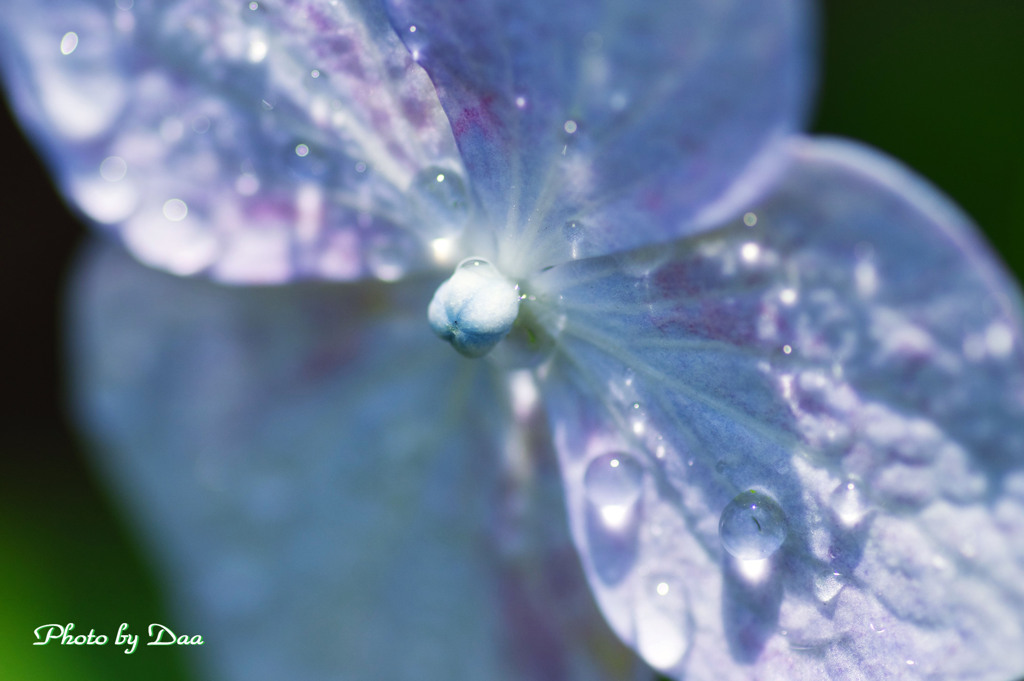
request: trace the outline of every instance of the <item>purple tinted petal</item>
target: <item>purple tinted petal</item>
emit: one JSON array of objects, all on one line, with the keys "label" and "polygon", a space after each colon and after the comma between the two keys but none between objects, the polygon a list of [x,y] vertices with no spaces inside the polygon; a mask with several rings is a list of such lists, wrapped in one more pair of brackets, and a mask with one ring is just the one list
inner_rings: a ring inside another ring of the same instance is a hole
[{"label": "purple tinted petal", "polygon": [[91,252],[74,280],[74,376],[79,416],[98,444],[98,459],[161,562],[185,631],[205,636],[208,668],[219,679],[625,679],[638,664],[608,630],[590,597],[562,519],[564,505],[550,449],[526,456],[528,430],[508,427],[493,377],[434,341],[421,316],[432,288],[411,283],[235,289],[171,277],[142,267],[111,249]]},{"label": "purple tinted petal", "polygon": [[706,229],[756,195],[777,169],[768,150],[776,139],[798,126],[804,108],[807,85],[805,4],[799,0],[687,2],[652,0],[603,3],[494,0],[472,3],[389,0],[396,29],[437,86],[475,189],[488,213],[483,227],[498,233],[499,268],[517,277],[574,257],[609,253]]},{"label": "purple tinted petal", "polygon": [[[543,389],[567,486],[572,530],[599,601],[614,629],[653,664],[686,681],[786,678],[1005,680],[1024,673],[1024,412],[1024,339],[1019,292],[965,218],[931,187],[875,152],[844,142],[791,142],[792,166],[776,194],[734,224],[673,246],[556,267],[536,282],[537,297],[561,308],[565,326]],[[782,548],[762,562],[733,558],[719,539],[719,518],[734,497],[752,488],[776,500],[785,516]],[[631,492],[609,517],[607,485],[595,494],[587,470],[609,453],[629,463]]]},{"label": "purple tinted petal", "polygon": [[446,119],[427,76],[414,64],[375,4],[316,1],[122,3],[48,0],[41,3],[6,3],[0,53],[14,108],[47,157],[63,192],[91,220],[118,233],[140,261],[181,274],[203,272],[223,281],[271,283],[300,278],[352,279],[370,276],[390,280],[427,265],[428,241],[457,233],[463,226],[436,219],[420,205],[441,171],[457,176],[463,173]]}]

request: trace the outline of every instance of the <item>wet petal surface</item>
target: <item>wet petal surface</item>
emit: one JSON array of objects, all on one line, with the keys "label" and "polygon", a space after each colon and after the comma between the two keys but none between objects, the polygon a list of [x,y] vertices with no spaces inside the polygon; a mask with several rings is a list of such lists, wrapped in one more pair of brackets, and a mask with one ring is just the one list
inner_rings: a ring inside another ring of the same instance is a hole
[{"label": "wet petal surface", "polygon": [[299,278],[350,279],[369,277],[391,280],[433,264],[430,241],[456,236],[465,226],[467,207],[461,167],[449,127],[428,78],[408,55],[375,3],[294,0],[243,2],[182,0],[152,3],[47,0],[39,4],[6,3],[1,48],[11,102],[49,161],[64,194],[88,219],[117,233],[142,262],[180,274],[206,273],[216,279],[241,283],[275,283]]},{"label": "wet petal surface", "polygon": [[[1019,292],[964,218],[933,189],[876,153],[845,142],[796,141],[790,145],[791,166],[778,194],[731,225],[670,247],[556,267],[534,283],[538,298],[561,310],[564,325],[557,354],[542,385],[567,486],[572,530],[592,586],[613,628],[653,664],[686,681],[766,679],[977,679],[1005,681],[1024,671],[1024,432],[1024,343]],[[587,466],[612,452],[641,462],[640,491],[626,504],[595,503],[587,494]],[[757,526],[737,524],[734,498],[751,488],[782,511],[739,519]],[[783,543],[765,559],[737,559],[723,545],[735,527],[744,545],[762,549],[784,529]]]},{"label": "wet petal surface", "polygon": [[533,390],[519,382],[516,415],[525,428],[512,428],[502,414],[508,411],[495,377],[435,341],[421,316],[432,286],[334,285],[238,289],[170,276],[143,268],[119,252],[103,248],[87,254],[74,283],[74,367],[78,417],[98,446],[97,460],[113,482],[167,577],[183,630],[202,633],[208,670],[219,679],[601,679],[650,678],[607,628],[587,588],[565,526],[560,485],[544,429],[529,425]]},{"label": "wet petal surface", "polygon": [[800,124],[808,85],[804,2],[786,0],[759,3],[665,0],[552,3],[493,0],[471,4],[390,0],[389,5],[395,28],[436,84],[476,192],[484,206],[483,229],[497,231],[497,265],[514,277],[572,258],[602,254],[699,231],[723,218],[775,176],[771,143]]}]

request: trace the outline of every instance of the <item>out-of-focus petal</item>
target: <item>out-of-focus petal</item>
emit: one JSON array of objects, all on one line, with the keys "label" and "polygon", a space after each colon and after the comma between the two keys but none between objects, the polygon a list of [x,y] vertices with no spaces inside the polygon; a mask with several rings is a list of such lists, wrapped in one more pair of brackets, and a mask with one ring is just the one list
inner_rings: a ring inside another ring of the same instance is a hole
[{"label": "out-of-focus petal", "polygon": [[219,280],[243,283],[273,283],[299,278],[354,279],[367,276],[390,280],[431,263],[430,241],[459,233],[468,214],[456,146],[432,85],[395,36],[381,10],[374,2],[178,0],[154,3],[75,0],[3,3],[0,52],[13,107],[47,158],[66,197],[92,221],[116,232],[141,261],[182,275],[204,272]]},{"label": "out-of-focus petal", "polygon": [[[876,153],[845,142],[797,140],[788,147],[793,163],[778,193],[732,225],[674,246],[556,267],[535,283],[537,298],[563,310],[564,329],[543,389],[567,488],[571,527],[599,602],[614,629],[651,663],[686,681],[745,681],[751,678],[820,679],[948,679],[1004,681],[1024,673],[1024,384],[1024,339],[1019,292],[965,218],[931,187]],[[766,560],[741,560],[727,553],[719,537],[719,516],[734,497],[750,488],[775,499],[784,513],[785,543]]]},{"label": "out-of-focus petal", "polygon": [[432,285],[310,285],[243,290],[165,275],[143,267],[110,248],[89,253],[74,281],[74,375],[79,416],[98,444],[98,458],[163,567],[180,610],[181,633],[202,634],[208,667],[220,679],[626,679],[639,664],[608,630],[589,593],[561,515],[563,504],[553,457],[527,456],[523,430],[508,427],[502,393],[480,363],[467,363],[433,339],[422,317]]},{"label": "out-of-focus petal", "polygon": [[497,234],[498,266],[515,277],[573,258],[603,254],[696,232],[716,224],[754,196],[775,176],[774,142],[800,124],[808,91],[807,8],[802,0],[774,0],[756,3],[728,0],[620,0],[598,3],[580,1],[484,0],[467,5],[451,1],[388,0],[395,28],[436,84],[472,182],[488,214],[478,227]]}]

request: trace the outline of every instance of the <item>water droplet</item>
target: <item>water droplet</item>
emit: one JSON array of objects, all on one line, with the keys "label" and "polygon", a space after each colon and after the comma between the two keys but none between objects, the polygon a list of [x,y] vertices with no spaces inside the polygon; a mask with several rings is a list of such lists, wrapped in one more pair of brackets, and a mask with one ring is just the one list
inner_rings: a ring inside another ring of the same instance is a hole
[{"label": "water droplet", "polygon": [[782,349],[784,354],[788,355],[792,353],[792,346],[788,344],[785,344]]},{"label": "water droplet", "polygon": [[603,510],[609,507],[628,507],[639,497],[644,471],[643,467],[632,455],[616,452],[598,456],[588,464],[584,477],[584,487],[588,500]]},{"label": "water droplet", "polygon": [[305,144],[301,143],[295,146],[295,153],[298,157],[303,158],[309,155],[309,147]]},{"label": "water droplet", "polygon": [[515,100],[516,107],[520,109],[525,108],[526,104],[526,98],[522,96],[518,96]]},{"label": "water droplet", "polygon": [[831,504],[840,521],[847,527],[851,527],[859,523],[866,513],[866,507],[861,490],[854,481],[846,481],[838,486],[831,495]]},{"label": "water droplet", "polygon": [[826,574],[817,576],[814,581],[814,588],[817,598],[823,603],[827,603],[835,598],[844,587],[844,583],[839,572],[832,572]]},{"label": "water droplet", "polygon": [[726,507],[722,513],[719,526],[719,533],[723,545],[730,554],[744,560],[751,560],[767,558],[777,551],[784,541],[787,533],[787,525],[784,513],[776,501],[766,494],[753,490],[748,490],[736,496]]},{"label": "water droplet", "polygon": [[655,575],[641,581],[641,593],[635,610],[636,644],[640,653],[649,664],[662,671],[669,671],[682,659],[689,645],[689,632],[687,599],[679,582],[673,576]]},{"label": "water droplet", "polygon": [[752,242],[746,242],[741,248],[741,256],[744,261],[748,263],[754,263],[759,259],[761,250],[759,244]]},{"label": "water droplet", "polygon": [[184,220],[188,213],[188,208],[186,203],[180,199],[173,198],[166,201],[163,205],[162,211],[165,218],[170,221],[177,222]]},{"label": "water droplet", "polygon": [[744,224],[748,227],[752,227],[756,226],[758,219],[755,213],[747,212],[743,217]]},{"label": "water droplet", "polygon": [[251,11],[255,11],[259,9],[259,3],[254,0],[250,2],[249,1],[248,7]]},{"label": "water droplet", "polygon": [[109,182],[117,182],[123,179],[127,172],[127,164],[125,160],[118,156],[109,156],[102,161],[99,168],[99,172],[102,178]]},{"label": "water droplet", "polygon": [[565,122],[563,128],[567,134],[573,134],[578,130],[578,125],[575,121],[570,119]]},{"label": "water droplet", "polygon": [[583,226],[578,220],[568,220],[563,226],[563,236],[571,243],[576,243],[583,237]]},{"label": "water droplet", "polygon": [[60,50],[63,55],[69,55],[73,53],[77,47],[79,42],[79,36],[74,32],[66,32],[63,36],[60,42]]},{"label": "water droplet", "polygon": [[409,188],[413,207],[420,224],[420,229],[432,235],[443,236],[450,236],[462,230],[468,220],[470,212],[470,202],[464,183],[459,174],[444,168],[430,167],[418,172]]}]

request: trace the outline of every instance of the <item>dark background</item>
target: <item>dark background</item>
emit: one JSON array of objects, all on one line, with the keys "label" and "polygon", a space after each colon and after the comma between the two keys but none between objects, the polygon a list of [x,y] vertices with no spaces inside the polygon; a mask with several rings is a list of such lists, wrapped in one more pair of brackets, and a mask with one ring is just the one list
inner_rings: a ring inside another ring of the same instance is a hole
[{"label": "dark background", "polygon": [[[187,654],[175,648],[141,649],[129,657],[110,644],[102,648],[31,647],[33,628],[50,622],[76,622],[78,631],[112,634],[120,622],[128,622],[137,634],[151,622],[173,623],[165,611],[149,565],[130,538],[129,520],[119,515],[92,474],[64,414],[60,318],[65,272],[85,232],[56,196],[45,173],[4,110],[0,125],[0,155],[5,167],[0,199],[3,239],[0,249],[0,372],[0,644],[0,673],[4,678],[76,681],[139,678],[168,681],[186,679]],[[972,215],[1019,280],[1024,274],[1024,92],[1024,4],[1016,0],[835,0],[824,3],[820,87],[813,131],[857,138],[883,149],[927,176]]]}]

